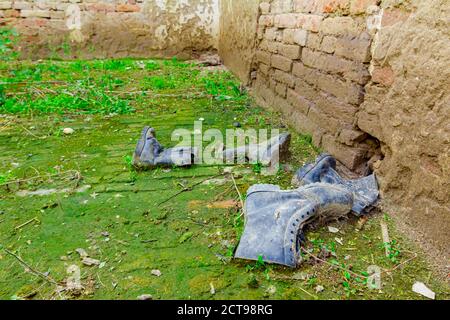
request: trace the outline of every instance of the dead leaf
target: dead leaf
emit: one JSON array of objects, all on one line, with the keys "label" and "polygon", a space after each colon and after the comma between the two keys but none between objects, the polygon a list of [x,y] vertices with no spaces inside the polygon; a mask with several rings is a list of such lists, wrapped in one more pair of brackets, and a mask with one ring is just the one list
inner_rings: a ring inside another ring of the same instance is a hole
[{"label": "dead leaf", "polygon": [[145,294],[138,296],[137,299],[142,301],[153,300],[153,299],[152,295],[148,294]]},{"label": "dead leaf", "polygon": [[85,252],[87,251],[81,248],[79,248],[75,250],[80,256],[81,259],[82,257],[82,259],[90,256],[87,254],[89,253]]},{"label": "dead leaf", "polygon": [[98,260],[92,258],[86,257],[82,259],[82,263],[87,266],[95,266],[93,265],[97,266],[100,265],[101,262]]},{"label": "dead leaf", "polygon": [[224,209],[235,208],[238,204],[238,202],[232,199],[229,200],[219,201],[211,203],[207,205],[207,208],[212,209]]}]

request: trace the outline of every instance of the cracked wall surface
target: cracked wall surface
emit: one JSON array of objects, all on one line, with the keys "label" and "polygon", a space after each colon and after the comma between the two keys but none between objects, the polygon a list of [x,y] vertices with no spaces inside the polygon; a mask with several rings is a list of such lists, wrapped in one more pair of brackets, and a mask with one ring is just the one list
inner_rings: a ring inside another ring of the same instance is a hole
[{"label": "cracked wall surface", "polygon": [[24,57],[40,58],[47,57],[78,58],[133,57],[173,57],[187,58],[198,52],[216,50],[219,28],[219,0],[52,0],[39,0],[35,1],[17,0],[0,0],[0,23],[15,26],[21,35],[21,50]]},{"label": "cracked wall surface", "polygon": [[[257,41],[255,46],[248,47],[248,35],[230,51],[225,63],[245,81],[251,76],[254,95],[261,104],[281,111],[297,130],[311,134],[314,143],[334,155],[349,168],[364,174],[372,170],[376,172],[382,193],[384,208],[394,215],[407,233],[418,242],[441,268],[448,268],[450,233],[450,115],[450,2],[443,0],[408,1],[396,0],[265,0],[260,3],[257,15],[246,14],[258,25],[253,34]],[[233,21],[233,15],[239,15],[244,10],[252,10],[253,6],[244,6],[238,1],[231,1],[237,4],[222,12],[222,21]],[[226,62],[241,59],[240,46],[253,54],[253,64],[237,64]],[[220,41],[229,34],[222,31]]]}]

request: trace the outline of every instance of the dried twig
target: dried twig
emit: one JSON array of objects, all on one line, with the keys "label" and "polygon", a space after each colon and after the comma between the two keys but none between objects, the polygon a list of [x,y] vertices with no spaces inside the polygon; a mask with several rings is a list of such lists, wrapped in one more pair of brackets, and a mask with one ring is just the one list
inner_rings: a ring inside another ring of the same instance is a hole
[{"label": "dried twig", "polygon": [[[42,175],[38,175],[33,177],[25,179],[21,179],[13,180],[0,184],[0,186],[10,185],[11,184],[15,184],[32,181],[41,178],[41,179],[44,178]],[[70,173],[72,173],[74,174],[73,178],[78,181],[81,179],[81,174],[79,171],[75,170],[70,170],[66,171],[54,174],[50,174],[45,177],[49,178],[63,175]]]},{"label": "dried twig", "polygon": [[360,274],[358,274],[346,268],[344,268],[338,265],[334,264],[331,263],[314,255],[303,248],[300,249],[306,254],[310,256],[316,260],[327,264],[331,266],[336,267],[342,270],[354,275],[355,276],[363,278],[367,278],[368,277]]},{"label": "dried twig", "polygon": [[12,256],[17,260],[18,260],[20,264],[21,264],[28,270],[35,275],[40,277],[46,281],[54,285],[58,286],[59,284],[54,280],[48,276],[41,272],[34,269],[20,257],[12,252],[5,248],[4,247],[4,251],[8,254]]},{"label": "dried twig", "polygon": [[236,182],[232,173],[230,173],[231,178],[233,182],[235,188],[239,197],[239,198],[241,204],[242,212],[240,216],[241,218],[245,213],[245,207],[243,199],[241,194],[237,186]]},{"label": "dried twig", "polygon": [[220,174],[210,177],[209,177],[194,184],[188,187],[186,187],[180,191],[166,199],[158,204],[158,206],[159,206],[166,203],[176,197],[185,192],[190,191],[195,187],[202,184],[207,181],[218,177],[223,175],[223,173],[220,173]]},{"label": "dried twig", "polygon": [[40,222],[38,218],[36,217],[33,218],[20,225],[15,227],[15,231],[16,230],[20,229],[34,222],[40,223],[38,222]]},{"label": "dried twig", "polygon": [[385,251],[386,257],[389,257],[390,253],[390,250],[388,244],[391,242],[390,239],[388,231],[388,227],[385,221],[381,221],[380,223],[382,235],[383,243],[385,247]]}]

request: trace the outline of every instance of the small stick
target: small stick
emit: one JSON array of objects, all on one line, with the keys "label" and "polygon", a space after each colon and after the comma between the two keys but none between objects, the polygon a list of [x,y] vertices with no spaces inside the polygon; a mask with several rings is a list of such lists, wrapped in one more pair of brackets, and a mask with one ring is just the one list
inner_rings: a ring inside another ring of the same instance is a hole
[{"label": "small stick", "polygon": [[232,179],[234,186],[238,194],[242,209],[242,213],[241,213],[240,217],[245,214],[245,207],[243,199],[241,194],[237,186],[236,182],[232,173],[230,173],[230,175]]},{"label": "small stick", "polygon": [[299,286],[296,287],[298,288],[302,291],[315,299],[318,299],[318,297],[310,293],[306,290]]},{"label": "small stick", "polygon": [[37,217],[35,217],[26,222],[20,225],[15,227],[15,231],[16,230],[20,229],[35,221],[39,223],[40,222]]},{"label": "small stick", "polygon": [[5,248],[4,247],[4,251],[8,254],[12,256],[17,260],[26,268],[32,273],[42,278],[48,282],[54,285],[58,285],[59,284],[48,276],[41,272],[34,269],[28,264],[20,257],[12,252]]},{"label": "small stick", "polygon": [[171,196],[165,200],[159,203],[158,206],[159,206],[166,203],[176,197],[185,192],[190,191],[195,187],[205,182],[206,181],[216,178],[223,175],[223,173],[221,173],[217,175],[212,177],[208,177],[208,178],[201,181],[183,189],[175,194]]},{"label": "small stick", "polygon": [[344,271],[346,271],[354,275],[355,276],[363,278],[367,278],[366,276],[359,274],[356,273],[348,269],[342,267],[338,265],[330,263],[329,262],[318,257],[312,254],[303,248],[301,248],[302,251],[308,255],[319,261],[327,264],[331,266],[336,267]]},{"label": "small stick", "polygon": [[386,257],[389,257],[390,251],[388,245],[391,242],[390,239],[388,231],[388,227],[385,221],[381,221],[380,223],[382,235],[383,242],[385,247],[385,251]]}]

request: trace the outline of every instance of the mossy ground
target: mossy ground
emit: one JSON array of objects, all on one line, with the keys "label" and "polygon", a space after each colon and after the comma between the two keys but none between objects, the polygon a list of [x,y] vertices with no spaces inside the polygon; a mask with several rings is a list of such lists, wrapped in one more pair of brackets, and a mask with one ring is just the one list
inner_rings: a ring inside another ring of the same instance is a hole
[{"label": "mossy ground", "polygon": [[[308,231],[308,249],[328,262],[318,262],[306,255],[305,264],[296,270],[253,262],[239,261],[230,259],[244,226],[239,208],[215,208],[214,202],[238,198],[232,181],[224,175],[186,191],[166,203],[160,203],[187,187],[223,172],[223,167],[201,165],[186,169],[175,168],[136,172],[127,163],[143,126],[149,124],[156,128],[159,140],[163,145],[171,146],[170,135],[175,128],[192,129],[195,119],[204,118],[204,128],[231,129],[236,120],[245,128],[278,128],[287,130],[280,115],[258,108],[229,73],[175,60],[160,61],[108,60],[106,61],[42,62],[12,62],[1,66],[2,81],[11,83],[3,86],[3,101],[0,110],[0,214],[0,299],[57,299],[133,299],[142,294],[149,294],[158,299],[422,299],[410,289],[415,281],[422,281],[437,293],[437,298],[448,299],[448,286],[436,280],[421,253],[398,234],[388,215],[375,214],[359,229],[357,218],[331,223],[341,231],[332,235],[325,225]],[[237,184],[242,194],[254,183],[275,183],[289,188],[292,170],[282,170],[275,176],[263,176],[256,165],[234,167]],[[83,292],[75,296],[66,292],[56,293],[56,286],[30,273],[4,248],[18,255],[34,269],[44,273],[61,284],[68,278],[67,269],[72,264],[80,267]],[[313,159],[319,152],[311,145],[309,136],[293,134],[290,164],[294,169]],[[391,237],[397,241],[394,261],[386,258],[379,225],[382,219],[387,221]],[[369,265],[376,265],[383,269],[381,290],[369,290],[363,280]],[[84,248],[91,257],[102,262],[101,266],[86,266],[81,263],[77,248]],[[64,190],[44,196],[17,196],[19,190],[50,190]],[[74,129],[74,134],[64,135],[61,131],[67,127]],[[154,268],[162,271],[160,278],[150,273]],[[36,217],[36,221],[19,228],[24,223]],[[81,180],[75,175],[70,170],[80,172]],[[316,293],[317,286],[325,289]]]}]

